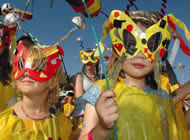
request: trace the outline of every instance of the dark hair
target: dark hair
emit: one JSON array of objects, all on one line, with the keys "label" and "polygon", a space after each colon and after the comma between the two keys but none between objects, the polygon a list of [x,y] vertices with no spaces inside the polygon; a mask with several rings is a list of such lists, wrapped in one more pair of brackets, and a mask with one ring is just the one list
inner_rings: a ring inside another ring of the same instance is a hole
[{"label": "dark hair", "polygon": [[[97,62],[95,67],[96,77],[99,77],[99,62]],[[83,65],[82,70],[82,72],[84,72],[85,66],[86,65]],[[85,74],[86,73],[84,73],[84,74]]]},{"label": "dark hair", "polygon": [[2,15],[2,11],[0,7],[0,17]]},{"label": "dark hair", "polygon": [[147,76],[146,74],[145,81],[146,85],[147,85],[152,89],[157,90],[158,88],[156,81],[153,79],[155,79],[154,76],[154,72],[149,73]]},{"label": "dark hair", "polygon": [[0,83],[1,81],[4,86],[9,84],[11,81],[10,75],[12,70],[12,66],[10,62],[10,59],[9,48],[5,48],[4,51],[0,56]]},{"label": "dark hair", "polygon": [[30,36],[22,35],[24,36],[22,36],[16,41],[18,45],[19,41],[23,40],[27,40],[29,42],[33,45],[35,44],[32,40]]}]

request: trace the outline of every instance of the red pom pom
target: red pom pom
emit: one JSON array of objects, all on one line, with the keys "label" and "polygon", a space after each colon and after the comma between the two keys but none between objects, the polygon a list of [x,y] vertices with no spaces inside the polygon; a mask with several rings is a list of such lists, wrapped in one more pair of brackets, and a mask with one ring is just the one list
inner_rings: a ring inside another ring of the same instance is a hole
[{"label": "red pom pom", "polygon": [[148,48],[144,48],[144,53],[147,53],[148,52]]},{"label": "red pom pom", "polygon": [[107,59],[107,62],[110,58],[110,57],[106,55],[104,57],[106,61]]},{"label": "red pom pom", "polygon": [[60,136],[58,139],[58,140],[62,140]]},{"label": "red pom pom", "polygon": [[112,29],[113,28],[113,24],[111,23],[109,23],[109,28]]},{"label": "red pom pom", "polygon": [[131,32],[133,29],[133,27],[130,23],[128,26],[127,24],[126,30],[127,32]]},{"label": "red pom pom", "polygon": [[151,58],[152,56],[152,54],[148,54],[148,58]]},{"label": "red pom pom", "polygon": [[116,17],[120,16],[120,13],[119,12],[115,12],[114,15]]},{"label": "red pom pom", "polygon": [[160,56],[161,58],[164,57],[164,56],[166,52],[165,48],[162,48],[160,51]]}]

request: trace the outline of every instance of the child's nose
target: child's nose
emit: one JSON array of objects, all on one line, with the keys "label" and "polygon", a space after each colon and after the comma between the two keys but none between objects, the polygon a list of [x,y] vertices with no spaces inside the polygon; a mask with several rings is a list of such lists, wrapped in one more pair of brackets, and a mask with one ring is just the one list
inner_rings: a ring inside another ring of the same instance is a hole
[{"label": "child's nose", "polygon": [[137,55],[136,57],[139,58],[145,59],[146,58],[142,51],[140,51]]},{"label": "child's nose", "polygon": [[27,69],[24,74],[25,76],[29,76],[29,73]]}]

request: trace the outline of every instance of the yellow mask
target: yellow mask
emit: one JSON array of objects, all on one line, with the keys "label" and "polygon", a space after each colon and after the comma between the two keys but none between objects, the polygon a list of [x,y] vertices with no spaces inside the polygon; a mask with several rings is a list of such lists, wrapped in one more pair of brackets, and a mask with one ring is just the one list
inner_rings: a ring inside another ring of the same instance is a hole
[{"label": "yellow mask", "polygon": [[155,24],[154,24],[148,28],[147,28],[145,32],[142,31],[137,25],[125,12],[117,10],[113,10],[110,15],[109,20],[111,26],[110,29],[110,33],[109,31],[112,41],[113,47],[116,51],[119,56],[122,56],[123,53],[127,53],[127,59],[133,58],[134,57],[141,51],[147,58],[150,62],[153,62],[155,58],[155,55],[159,50],[160,54],[160,58],[162,58],[165,54],[167,50],[167,48],[171,39],[171,33],[166,29],[168,29],[168,25],[167,16],[164,17]]},{"label": "yellow mask", "polygon": [[81,50],[80,53],[80,58],[83,64],[86,64],[90,62],[93,63],[97,63],[98,59],[99,58],[94,56],[95,51],[89,52],[83,51],[85,50]]}]

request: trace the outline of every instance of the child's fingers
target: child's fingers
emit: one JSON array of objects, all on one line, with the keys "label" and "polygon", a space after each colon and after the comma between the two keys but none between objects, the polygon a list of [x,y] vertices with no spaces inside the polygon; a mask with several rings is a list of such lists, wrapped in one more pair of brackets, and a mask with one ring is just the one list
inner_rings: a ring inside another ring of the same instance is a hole
[{"label": "child's fingers", "polygon": [[111,116],[110,118],[111,122],[114,122],[118,120],[119,118],[119,114],[117,113],[115,113],[112,115]]},{"label": "child's fingers", "polygon": [[117,105],[116,101],[112,98],[108,98],[105,102],[105,107],[109,107],[115,105]]},{"label": "child's fingers", "polygon": [[108,110],[107,113],[109,115],[113,114],[118,112],[118,108],[115,104],[114,106],[112,106],[108,109],[106,110]]},{"label": "child's fingers", "polygon": [[101,94],[100,99],[100,101],[106,101],[107,99],[116,97],[115,93],[113,91],[109,90]]},{"label": "child's fingers", "polygon": [[120,114],[116,113],[114,114],[109,117],[109,122],[111,123],[108,123],[107,128],[112,129],[114,125],[114,123],[119,119],[119,115]]}]

